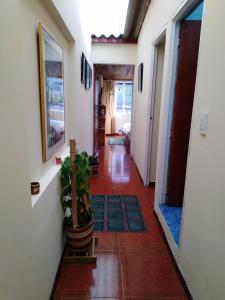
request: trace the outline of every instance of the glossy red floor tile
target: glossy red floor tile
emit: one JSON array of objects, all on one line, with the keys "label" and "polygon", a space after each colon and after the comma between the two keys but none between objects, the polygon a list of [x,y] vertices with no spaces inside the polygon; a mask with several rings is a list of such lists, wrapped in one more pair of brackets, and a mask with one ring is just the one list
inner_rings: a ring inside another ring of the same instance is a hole
[{"label": "glossy red floor tile", "polygon": [[156,232],[156,230],[151,230],[151,228],[148,228],[148,231],[152,231],[150,236],[149,232],[145,233],[141,233],[141,232],[135,234],[133,233],[121,233],[119,237],[119,246],[122,251],[126,251],[131,250],[143,252],[144,251],[150,251],[157,249],[157,251],[162,250],[167,256],[168,252],[167,251],[165,242],[161,234],[159,228]]},{"label": "glossy red floor tile", "polygon": [[121,258],[123,270],[122,269],[123,275],[124,295],[130,296],[143,297],[143,295],[147,296],[157,292],[160,294],[164,293],[168,295],[173,292],[175,292],[180,295],[184,296],[184,292],[179,282],[179,279],[170,258],[166,255],[164,251],[156,251],[154,252],[129,252],[123,254]]},{"label": "glossy red floor tile", "polygon": [[100,159],[99,174],[96,178],[91,178],[90,187],[92,194],[121,194],[136,195],[140,202],[144,219],[148,230],[143,233],[123,233],[101,232],[96,233],[98,240],[96,248],[98,257],[96,266],[90,265],[74,265],[64,264],[57,279],[54,300],[87,300],[91,299],[102,300],[177,300],[189,299],[184,289],[174,266],[164,239],[161,232],[159,224],[154,214],[154,187],[144,187],[138,173],[134,162],[123,145],[108,145],[106,138],[105,149],[100,151],[99,155]]},{"label": "glossy red floor tile", "polygon": [[97,252],[111,252],[118,251],[119,249],[119,233],[105,232],[96,232],[95,235],[97,237],[97,241],[96,248]]},{"label": "glossy red floor tile", "polygon": [[63,266],[62,275],[59,280],[57,291],[58,296],[64,297],[73,296],[74,298],[83,296],[87,298],[100,297],[111,297],[118,298],[122,296],[122,285],[120,265],[120,259],[118,255],[111,253],[102,253],[97,255],[97,267],[92,265],[84,264],[86,265],[73,264],[69,265],[69,264]]}]

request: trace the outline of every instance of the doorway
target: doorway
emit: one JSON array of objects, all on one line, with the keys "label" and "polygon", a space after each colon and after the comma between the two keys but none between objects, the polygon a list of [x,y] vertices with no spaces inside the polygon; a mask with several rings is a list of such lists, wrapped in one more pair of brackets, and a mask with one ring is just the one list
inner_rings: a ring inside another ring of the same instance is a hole
[{"label": "doorway", "polygon": [[133,88],[134,66],[132,65],[104,64],[94,64],[94,83],[95,81],[94,90],[94,122],[93,126],[94,130],[94,154],[96,154],[105,146],[106,136],[111,137],[106,141],[110,144],[115,145],[125,145],[128,149],[130,146],[132,105],[133,93]]},{"label": "doorway", "polygon": [[160,116],[161,98],[162,93],[163,73],[164,63],[165,49],[165,45],[166,39],[165,34],[155,46],[154,64],[153,79],[153,93],[151,109],[150,122],[150,142],[149,167],[149,171],[148,180],[150,185],[154,185],[156,178],[156,171],[157,155],[158,145],[159,123]]},{"label": "doorway", "polygon": [[163,164],[167,166],[165,191],[163,200],[159,207],[176,244],[178,247],[180,238],[180,231],[182,219],[182,212],[184,192],[186,176],[186,172],[188,153],[192,114],[196,77],[198,62],[199,47],[201,31],[201,26],[204,2],[205,1],[200,1],[194,8],[183,16],[177,23],[177,28],[179,29],[177,54],[176,61],[176,68],[173,103],[171,114],[171,122],[169,134],[168,152],[167,161]]}]

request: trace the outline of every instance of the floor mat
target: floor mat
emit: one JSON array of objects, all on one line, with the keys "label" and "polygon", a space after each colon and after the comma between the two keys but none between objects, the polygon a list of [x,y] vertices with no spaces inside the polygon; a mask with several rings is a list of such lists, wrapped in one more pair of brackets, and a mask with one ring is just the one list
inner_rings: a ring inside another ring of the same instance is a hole
[{"label": "floor mat", "polygon": [[162,213],[171,232],[175,242],[176,242],[176,245],[179,245],[180,237],[180,232],[182,217],[182,207],[176,207],[168,206],[165,204],[160,204],[159,206]]},{"label": "floor mat", "polygon": [[109,138],[108,143],[108,144],[113,145],[124,145],[125,143],[125,138]]},{"label": "floor mat", "polygon": [[124,196],[116,195],[95,195],[92,196],[94,215],[94,230],[97,231],[123,232],[142,232],[146,231],[146,225],[145,225],[140,205],[138,199],[135,195],[122,195]]}]

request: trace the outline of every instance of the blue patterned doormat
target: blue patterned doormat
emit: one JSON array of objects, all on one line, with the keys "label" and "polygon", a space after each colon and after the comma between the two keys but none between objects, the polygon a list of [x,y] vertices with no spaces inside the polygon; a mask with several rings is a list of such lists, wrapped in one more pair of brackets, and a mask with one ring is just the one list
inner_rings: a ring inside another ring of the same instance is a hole
[{"label": "blue patterned doormat", "polygon": [[96,195],[92,196],[94,215],[94,230],[97,231],[123,232],[146,232],[146,225],[145,225],[141,209],[138,199],[135,195],[126,195],[122,196],[118,195]]},{"label": "blue patterned doormat", "polygon": [[113,145],[124,145],[125,143],[125,138],[109,138],[108,143],[108,144]]},{"label": "blue patterned doormat", "polygon": [[165,204],[160,204],[159,206],[162,213],[165,219],[170,231],[177,246],[179,245],[180,237],[180,233],[182,217],[182,207],[175,207],[169,206]]}]

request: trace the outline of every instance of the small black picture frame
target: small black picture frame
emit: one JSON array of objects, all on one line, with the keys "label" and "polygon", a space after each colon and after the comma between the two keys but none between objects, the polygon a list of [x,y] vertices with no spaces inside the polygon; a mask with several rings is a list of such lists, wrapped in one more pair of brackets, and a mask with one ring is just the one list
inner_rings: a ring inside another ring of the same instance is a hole
[{"label": "small black picture frame", "polygon": [[91,88],[92,82],[92,70],[90,66],[86,60],[85,73],[86,76],[85,81],[85,89],[87,89],[87,90]]},{"label": "small black picture frame", "polygon": [[143,86],[143,63],[140,63],[138,67],[138,91],[141,92],[142,92]]},{"label": "small black picture frame", "polygon": [[92,85],[92,70],[90,66],[90,68],[89,80],[90,82],[90,89]]},{"label": "small black picture frame", "polygon": [[82,51],[81,60],[81,83],[85,83],[86,76],[85,71],[86,73],[86,58],[83,52]]}]

